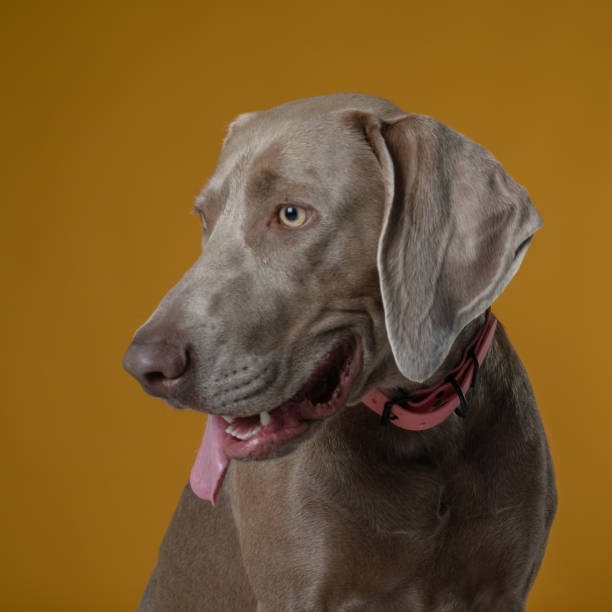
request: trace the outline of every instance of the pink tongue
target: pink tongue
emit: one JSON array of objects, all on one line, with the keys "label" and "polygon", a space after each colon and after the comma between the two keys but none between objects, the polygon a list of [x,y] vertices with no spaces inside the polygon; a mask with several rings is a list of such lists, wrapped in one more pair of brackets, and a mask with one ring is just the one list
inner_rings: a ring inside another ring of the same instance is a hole
[{"label": "pink tongue", "polygon": [[217,494],[229,463],[229,459],[223,450],[222,443],[226,423],[222,417],[212,415],[208,415],[203,439],[190,475],[190,484],[193,491],[198,497],[210,501],[215,505]]}]

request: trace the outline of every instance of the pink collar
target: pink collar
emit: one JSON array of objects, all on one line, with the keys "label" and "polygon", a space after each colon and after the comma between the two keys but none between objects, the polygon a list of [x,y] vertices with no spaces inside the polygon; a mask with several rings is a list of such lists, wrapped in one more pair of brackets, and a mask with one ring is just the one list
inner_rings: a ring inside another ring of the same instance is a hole
[{"label": "pink collar", "polygon": [[477,334],[464,351],[462,359],[458,366],[451,371],[444,381],[435,386],[416,390],[404,397],[392,400],[380,391],[375,390],[367,394],[361,401],[369,408],[381,416],[381,423],[390,423],[403,429],[415,431],[427,430],[441,423],[455,411],[459,416],[464,417],[467,409],[466,393],[475,382],[478,369],[485,357],[492,342],[497,322],[488,308],[485,322]]}]

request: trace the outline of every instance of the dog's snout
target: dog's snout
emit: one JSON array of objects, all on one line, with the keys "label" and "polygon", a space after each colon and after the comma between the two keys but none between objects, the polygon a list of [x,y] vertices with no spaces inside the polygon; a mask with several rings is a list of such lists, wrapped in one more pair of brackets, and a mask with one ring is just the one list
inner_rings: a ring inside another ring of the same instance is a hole
[{"label": "dog's snout", "polygon": [[153,395],[168,398],[176,394],[185,382],[189,363],[187,347],[183,345],[172,344],[161,340],[142,342],[135,340],[126,351],[123,360],[123,367],[139,381],[147,392]]}]

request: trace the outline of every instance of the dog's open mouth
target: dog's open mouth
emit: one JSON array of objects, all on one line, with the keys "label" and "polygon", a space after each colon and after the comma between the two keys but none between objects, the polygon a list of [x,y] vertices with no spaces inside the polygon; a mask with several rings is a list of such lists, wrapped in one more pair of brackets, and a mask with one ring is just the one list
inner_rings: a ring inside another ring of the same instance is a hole
[{"label": "dog's open mouth", "polygon": [[348,397],[351,385],[361,368],[361,347],[356,337],[351,335],[338,344],[318,365],[308,380],[298,392],[290,399],[272,410],[245,417],[222,417],[225,421],[224,435],[222,440],[223,448],[228,457],[238,459],[261,459],[277,454],[281,448],[303,436],[308,429],[312,421],[322,420],[336,414],[344,405]]},{"label": "dog's open mouth", "polygon": [[209,415],[204,436],[190,476],[191,487],[195,494],[204,499],[210,500],[214,504],[230,459],[264,459],[282,454],[291,448],[309,429],[312,424],[338,413],[347,401],[352,384],[361,370],[362,362],[362,347],[358,338],[352,335],[340,342],[318,365],[308,380],[294,396],[272,410],[245,417],[228,418],[216,415]]}]

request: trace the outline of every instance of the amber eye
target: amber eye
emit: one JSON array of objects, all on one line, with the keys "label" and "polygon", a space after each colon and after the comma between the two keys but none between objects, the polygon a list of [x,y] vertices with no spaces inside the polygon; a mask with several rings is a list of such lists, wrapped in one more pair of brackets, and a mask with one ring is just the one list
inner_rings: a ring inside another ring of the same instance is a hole
[{"label": "amber eye", "polygon": [[284,225],[291,228],[295,228],[303,225],[307,217],[307,211],[302,207],[289,205],[287,206],[283,206],[279,211],[279,220]]},{"label": "amber eye", "polygon": [[198,211],[201,226],[203,232],[208,230],[208,225],[205,218],[204,214],[202,212]]}]

